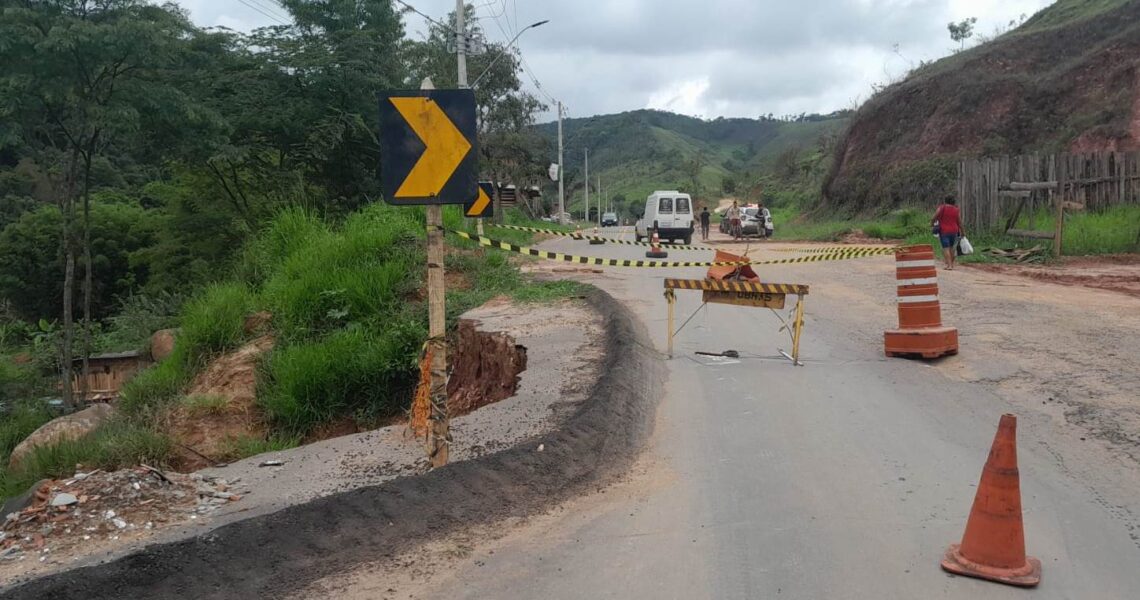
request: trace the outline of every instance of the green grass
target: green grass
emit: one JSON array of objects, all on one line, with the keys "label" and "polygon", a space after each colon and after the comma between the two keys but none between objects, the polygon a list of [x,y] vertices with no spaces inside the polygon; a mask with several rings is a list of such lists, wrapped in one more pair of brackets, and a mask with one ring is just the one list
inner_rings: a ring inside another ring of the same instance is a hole
[{"label": "green grass", "polygon": [[182,328],[177,337],[174,352],[159,364],[139,374],[126,383],[121,391],[119,407],[129,416],[146,418],[177,397],[188,382],[205,364],[209,358],[238,346],[247,338],[244,328],[245,318],[256,309],[255,295],[244,283],[227,283],[210,286],[200,295],[187,303],[181,316]]},{"label": "green grass", "polygon": [[588,288],[584,285],[573,281],[545,281],[530,283],[517,288],[511,295],[514,300],[524,303],[547,303],[583,295]]},{"label": "green grass", "polygon": [[228,404],[228,400],[225,396],[218,394],[192,394],[182,398],[180,405],[184,408],[192,415],[203,415],[218,414],[223,413]]},{"label": "green grass", "polygon": [[1089,255],[1140,252],[1140,206],[1118,206],[1101,213],[1076,213],[1066,218],[1062,249],[1065,255]]},{"label": "green grass", "polygon": [[53,413],[45,403],[34,401],[22,401],[15,404],[7,414],[0,419],[0,466],[7,464],[12,450],[30,434],[53,418]]},{"label": "green grass", "polygon": [[6,464],[0,465],[0,495],[5,498],[21,494],[37,481],[44,478],[62,478],[74,474],[77,468],[112,470],[141,463],[160,464],[169,456],[172,446],[168,437],[149,428],[132,424],[121,419],[107,423],[83,438],[61,442],[54,445],[34,448],[22,461],[17,469],[9,469]]},{"label": "green grass", "polygon": [[351,328],[331,333],[320,340],[288,346],[273,352],[266,362],[265,376],[258,392],[258,400],[277,430],[287,435],[307,435],[317,426],[348,414],[369,418],[388,416],[400,413],[405,409],[417,376],[417,356],[426,334],[419,322],[404,315],[391,315],[389,327],[382,329]]},{"label": "green grass", "polygon": [[241,436],[227,442],[224,452],[228,460],[238,460],[265,453],[287,450],[301,445],[302,438],[297,436],[292,437],[284,436],[272,436],[267,439],[250,436]]}]

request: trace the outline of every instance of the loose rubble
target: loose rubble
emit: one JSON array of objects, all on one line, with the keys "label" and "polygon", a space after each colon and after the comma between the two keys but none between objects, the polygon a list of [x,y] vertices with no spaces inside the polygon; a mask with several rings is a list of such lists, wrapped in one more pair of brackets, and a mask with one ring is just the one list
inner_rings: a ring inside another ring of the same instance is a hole
[{"label": "loose rubble", "polygon": [[146,465],[135,468],[109,472],[98,471],[78,472],[70,478],[44,482],[34,491],[32,503],[26,508],[3,516],[3,525],[0,529],[0,571],[6,570],[5,565],[24,561],[57,564],[71,556],[89,554],[93,546],[112,547],[121,539],[140,537],[151,530],[196,519],[209,514],[229,503],[239,501],[246,490],[240,488],[240,479],[229,480],[197,474],[167,473]]}]

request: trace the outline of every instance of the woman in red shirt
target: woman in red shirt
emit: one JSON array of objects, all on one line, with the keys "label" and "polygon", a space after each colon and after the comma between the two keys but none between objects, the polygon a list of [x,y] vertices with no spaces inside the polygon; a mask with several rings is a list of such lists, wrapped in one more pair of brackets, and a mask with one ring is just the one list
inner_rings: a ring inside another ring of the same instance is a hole
[{"label": "woman in red shirt", "polygon": [[943,204],[937,210],[932,221],[932,226],[937,230],[939,237],[947,270],[953,270],[955,263],[957,245],[960,239],[964,234],[964,228],[961,222],[960,211],[956,204],[956,199],[952,196],[947,196]]}]

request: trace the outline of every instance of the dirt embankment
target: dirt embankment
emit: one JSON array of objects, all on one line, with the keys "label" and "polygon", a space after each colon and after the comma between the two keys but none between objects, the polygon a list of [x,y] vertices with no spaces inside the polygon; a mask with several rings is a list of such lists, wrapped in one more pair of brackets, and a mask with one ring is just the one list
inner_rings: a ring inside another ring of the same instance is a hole
[{"label": "dirt embankment", "polygon": [[647,440],[664,377],[663,366],[633,314],[602,291],[591,292],[589,301],[605,320],[604,370],[583,404],[555,431],[540,435],[510,449],[451,465],[425,474],[327,496],[274,513],[239,521],[189,539],[153,546],[107,564],[83,568],[36,580],[0,594],[0,598],[185,598],[282,597],[304,583],[376,559],[393,556],[463,527],[494,524],[505,518],[533,515],[575,494],[610,481],[630,465]]},{"label": "dirt embankment", "polygon": [[993,41],[924,66],[870,99],[859,109],[837,147],[833,167],[824,187],[829,203],[834,207],[858,210],[928,198],[953,190],[957,156],[986,154],[1017,154],[1055,149],[1083,152],[1106,150],[1126,151],[1140,148],[1140,79],[1136,58],[1140,53],[1140,3],[1129,2],[1091,17],[1073,16],[1073,2],[1062,2],[1044,10],[1020,28]]}]

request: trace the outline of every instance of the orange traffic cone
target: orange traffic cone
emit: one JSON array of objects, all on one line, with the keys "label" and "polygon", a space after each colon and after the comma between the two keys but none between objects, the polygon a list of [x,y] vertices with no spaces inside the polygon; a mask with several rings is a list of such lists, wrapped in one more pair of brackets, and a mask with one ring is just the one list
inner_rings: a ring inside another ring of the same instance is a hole
[{"label": "orange traffic cone", "polygon": [[1038,559],[1026,556],[1025,550],[1016,449],[1016,416],[1006,413],[1001,418],[977,491],[961,544],[951,544],[941,563],[942,568],[953,573],[1024,587],[1037,586],[1041,577],[1041,565]]},{"label": "orange traffic cone", "polygon": [[884,337],[885,354],[890,357],[917,356],[928,359],[958,353],[958,332],[956,328],[942,326],[941,315],[933,247],[929,245],[916,245],[900,248],[896,255],[896,270],[899,329],[885,331]]},{"label": "orange traffic cone", "polygon": [[606,239],[601,238],[599,230],[597,226],[595,226],[593,236],[589,239],[589,244],[593,245],[604,244]]},{"label": "orange traffic cone", "polygon": [[575,239],[583,239],[583,238],[580,225],[576,225],[576,228],[574,236]]},{"label": "orange traffic cone", "polygon": [[651,249],[645,252],[646,258],[667,258],[667,252],[660,247],[660,240],[657,231],[654,230],[651,237]]}]

